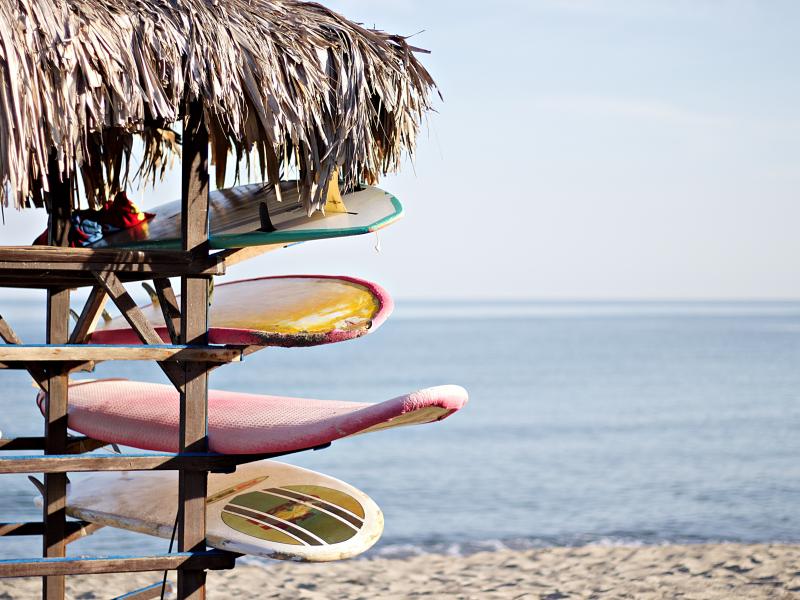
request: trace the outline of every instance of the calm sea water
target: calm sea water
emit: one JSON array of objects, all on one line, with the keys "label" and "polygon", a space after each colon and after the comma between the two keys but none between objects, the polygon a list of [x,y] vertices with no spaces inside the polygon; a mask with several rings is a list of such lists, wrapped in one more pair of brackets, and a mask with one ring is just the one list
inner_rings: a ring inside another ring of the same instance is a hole
[{"label": "calm sea water", "polygon": [[[353,342],[312,349],[266,350],[212,374],[212,386],[235,390],[375,402],[418,388],[445,383],[462,383],[472,395],[467,409],[440,424],[378,433],[338,442],[328,449],[285,459],[346,480],[370,494],[385,511],[386,534],[372,552],[393,555],[424,551],[467,552],[479,549],[593,542],[800,541],[800,303],[628,304],[600,303],[504,304],[400,303],[394,317],[375,334]],[[29,379],[23,373],[6,372],[0,401],[0,427],[5,435],[38,434],[42,428]],[[165,551],[168,542],[106,529],[69,547],[73,555]],[[1,521],[37,518],[33,489],[23,476],[4,476],[0,488]],[[41,340],[41,304],[28,302],[4,305],[4,313],[27,340]],[[163,377],[150,364],[102,364],[94,376],[121,376],[163,382]],[[38,539],[0,539],[0,557],[37,554]]]}]

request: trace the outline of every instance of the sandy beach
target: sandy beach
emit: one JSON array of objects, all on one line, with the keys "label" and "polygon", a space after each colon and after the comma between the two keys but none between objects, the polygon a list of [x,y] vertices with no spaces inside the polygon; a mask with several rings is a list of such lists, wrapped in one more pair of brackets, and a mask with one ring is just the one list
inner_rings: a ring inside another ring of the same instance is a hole
[{"label": "sandy beach", "polygon": [[[426,555],[402,559],[373,559],[324,564],[273,563],[267,569],[256,566],[241,566],[232,571],[209,573],[209,597],[222,599],[267,598],[318,600],[329,599],[400,599],[404,598],[527,599],[557,600],[570,598],[701,599],[723,599],[800,598],[800,545],[755,545],[717,544],[711,545],[626,547],[592,546],[478,553],[465,557]],[[82,600],[108,598],[157,581],[158,574],[146,573],[129,575],[86,576],[68,578],[68,597]],[[40,580],[0,580],[0,599],[37,598]]]}]

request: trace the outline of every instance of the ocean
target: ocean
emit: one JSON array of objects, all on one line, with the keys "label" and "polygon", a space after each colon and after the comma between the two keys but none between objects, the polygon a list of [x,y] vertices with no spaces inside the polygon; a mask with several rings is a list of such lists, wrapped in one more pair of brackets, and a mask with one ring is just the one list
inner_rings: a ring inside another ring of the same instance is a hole
[{"label": "ocean", "polygon": [[[368,556],[402,556],[424,552],[469,553],[479,550],[593,543],[800,542],[800,303],[399,302],[393,317],[377,332],[360,340],[312,349],[268,349],[212,373],[211,386],[233,390],[361,401],[380,401],[418,388],[447,383],[461,384],[471,393],[468,407],[441,423],[370,434],[336,442],[330,448],[281,459],[334,476],[365,490],[384,509],[385,534]],[[4,437],[41,434],[42,421],[34,403],[35,391],[26,373],[3,372],[0,424]],[[108,529],[69,546],[71,555],[101,555],[167,551],[168,541]],[[1,521],[37,520],[33,488],[24,476],[3,476],[0,491]],[[42,303],[38,300],[3,303],[3,313],[26,341],[43,341]],[[163,382],[158,368],[146,363],[101,364],[91,377],[121,376]],[[38,555],[39,538],[0,538],[0,558]]]}]

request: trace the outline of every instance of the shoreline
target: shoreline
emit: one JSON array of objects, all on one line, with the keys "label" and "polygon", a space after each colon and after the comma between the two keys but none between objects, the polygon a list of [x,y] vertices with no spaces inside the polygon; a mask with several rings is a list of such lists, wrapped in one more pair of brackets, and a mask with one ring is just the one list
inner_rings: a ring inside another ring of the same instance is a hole
[{"label": "shoreline", "polygon": [[[481,552],[465,556],[419,555],[403,558],[377,558],[313,564],[275,562],[266,567],[251,564],[238,567],[232,571],[212,572],[208,574],[209,598],[239,599],[265,598],[321,600],[329,598],[362,598],[397,599],[413,597],[502,599],[633,598],[640,599],[695,598],[722,599],[800,598],[800,544],[720,544],[633,546],[595,545]],[[157,572],[67,577],[67,597],[87,600],[112,597],[161,580]],[[0,579],[0,598],[27,599],[39,596],[40,579]]]}]

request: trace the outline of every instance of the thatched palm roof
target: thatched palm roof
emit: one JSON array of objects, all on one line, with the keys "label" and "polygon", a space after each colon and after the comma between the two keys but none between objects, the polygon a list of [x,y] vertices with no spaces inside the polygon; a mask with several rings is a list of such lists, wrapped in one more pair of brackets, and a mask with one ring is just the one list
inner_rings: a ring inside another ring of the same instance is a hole
[{"label": "thatched palm roof", "polygon": [[179,149],[179,138],[170,126],[181,118],[187,101],[201,98],[211,138],[212,158],[224,176],[227,153],[234,151],[237,161],[255,149],[269,181],[276,183],[287,163],[298,166],[308,209],[319,208],[330,175],[336,168],[347,183],[372,180],[398,167],[403,150],[412,151],[422,117],[430,108],[430,93],[436,86],[404,38],[364,28],[317,4],[285,0],[0,0],[0,201],[7,205],[11,197],[16,206],[41,205],[47,182],[48,162],[65,176],[79,171],[90,204],[97,204],[126,183],[133,134],[144,136],[143,177],[159,176]]}]

